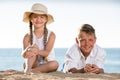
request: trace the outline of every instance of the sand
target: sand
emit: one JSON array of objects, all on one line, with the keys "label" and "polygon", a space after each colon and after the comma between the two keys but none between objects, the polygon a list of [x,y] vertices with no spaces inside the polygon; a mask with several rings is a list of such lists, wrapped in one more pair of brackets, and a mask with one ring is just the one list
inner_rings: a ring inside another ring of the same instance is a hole
[{"label": "sand", "polygon": [[59,71],[47,73],[42,73],[36,72],[38,73],[32,73],[28,75],[24,74],[23,71],[18,71],[14,70],[16,71],[0,71],[0,80],[120,80],[120,73],[110,73],[100,74],[86,73],[73,73],[75,74],[71,73],[64,73]]}]

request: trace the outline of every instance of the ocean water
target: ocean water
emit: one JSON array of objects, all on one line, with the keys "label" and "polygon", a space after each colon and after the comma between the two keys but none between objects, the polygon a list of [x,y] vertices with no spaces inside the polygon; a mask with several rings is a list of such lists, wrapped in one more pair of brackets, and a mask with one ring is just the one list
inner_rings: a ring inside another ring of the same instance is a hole
[{"label": "ocean water", "polygon": [[[0,48],[0,70],[6,70],[10,69],[19,70],[23,70],[23,64],[24,60],[22,56],[21,55],[22,49],[20,48]],[[107,53],[107,55],[105,65],[105,72],[108,73],[120,73],[120,48],[105,48],[105,49]],[[59,66],[58,70],[59,72],[62,68],[62,67],[64,60],[65,54],[67,50],[67,48],[55,48],[55,55],[56,55],[55,59],[59,62]]]}]

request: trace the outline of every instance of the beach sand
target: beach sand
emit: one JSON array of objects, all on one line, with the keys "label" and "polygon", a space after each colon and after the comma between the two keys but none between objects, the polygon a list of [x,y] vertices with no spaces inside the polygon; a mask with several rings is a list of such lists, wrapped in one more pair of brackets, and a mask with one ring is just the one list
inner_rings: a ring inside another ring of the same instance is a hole
[{"label": "beach sand", "polygon": [[100,74],[86,73],[81,74],[83,73],[73,73],[75,74],[71,73],[66,73],[66,74],[64,73],[59,71],[47,73],[38,73],[40,72],[36,73],[32,73],[28,75],[26,75],[22,72],[24,71],[0,71],[0,80],[120,80],[120,73],[110,73]]}]

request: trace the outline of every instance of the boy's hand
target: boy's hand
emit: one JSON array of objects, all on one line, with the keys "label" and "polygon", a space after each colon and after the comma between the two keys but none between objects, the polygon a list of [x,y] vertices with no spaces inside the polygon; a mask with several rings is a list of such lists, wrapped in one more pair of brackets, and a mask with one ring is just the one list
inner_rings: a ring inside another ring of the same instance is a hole
[{"label": "boy's hand", "polygon": [[94,64],[92,64],[92,68],[91,72],[94,73],[98,74],[100,72],[98,66]]},{"label": "boy's hand", "polygon": [[84,71],[87,72],[91,72],[92,68],[92,65],[90,64],[86,64],[84,68]]}]

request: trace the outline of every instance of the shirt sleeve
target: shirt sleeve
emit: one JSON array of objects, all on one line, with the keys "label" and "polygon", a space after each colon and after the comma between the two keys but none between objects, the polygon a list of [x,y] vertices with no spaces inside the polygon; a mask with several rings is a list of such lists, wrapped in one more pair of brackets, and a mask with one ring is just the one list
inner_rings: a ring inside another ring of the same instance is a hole
[{"label": "shirt sleeve", "polygon": [[96,63],[99,68],[103,68],[104,69],[105,60],[106,56],[106,51],[105,53],[104,49],[100,49],[98,52],[99,57],[98,55],[96,58]]},{"label": "shirt sleeve", "polygon": [[78,60],[80,60],[76,58],[79,58],[76,56],[78,56],[77,52],[78,53],[76,49],[74,48],[70,48],[67,52],[65,58],[65,62],[63,72],[66,72],[72,68],[77,68],[78,66],[77,62],[78,63],[77,59]]},{"label": "shirt sleeve", "polygon": [[77,68],[77,63],[75,59],[75,55],[73,55],[70,51],[71,54],[66,55],[67,60],[68,70],[72,68]]}]

